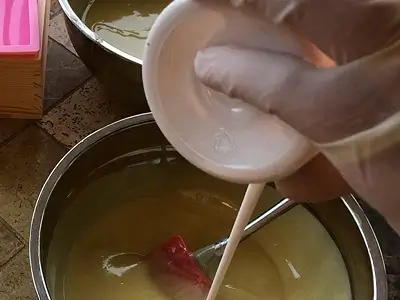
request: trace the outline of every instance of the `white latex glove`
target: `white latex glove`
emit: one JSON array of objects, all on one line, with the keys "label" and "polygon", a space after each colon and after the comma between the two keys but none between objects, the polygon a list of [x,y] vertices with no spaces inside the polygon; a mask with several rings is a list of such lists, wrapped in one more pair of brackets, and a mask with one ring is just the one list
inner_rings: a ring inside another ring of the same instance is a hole
[{"label": "white latex glove", "polygon": [[[237,4],[251,5],[275,21],[283,23],[296,33],[310,41],[336,62],[339,66],[328,69],[318,69],[303,60],[292,56],[231,45],[208,48],[199,52],[195,62],[196,73],[205,84],[217,90],[250,103],[268,113],[274,114],[312,140],[325,157],[318,157],[302,170],[277,185],[288,196],[303,202],[309,194],[316,200],[338,196],[350,190],[346,183],[358,194],[384,215],[395,230],[400,234],[400,123],[400,41],[400,2],[376,2],[357,0],[301,0],[297,2],[285,0],[239,0]],[[312,193],[314,186],[320,183],[327,192]],[[306,174],[317,181],[302,178]],[[295,187],[301,187],[302,191],[296,194]],[[333,186],[323,178],[333,180]]]}]

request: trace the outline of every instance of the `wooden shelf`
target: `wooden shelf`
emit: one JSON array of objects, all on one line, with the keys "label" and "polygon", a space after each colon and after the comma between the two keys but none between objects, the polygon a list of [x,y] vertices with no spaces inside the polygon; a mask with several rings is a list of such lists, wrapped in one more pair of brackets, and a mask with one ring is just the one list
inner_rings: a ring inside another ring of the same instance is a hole
[{"label": "wooden shelf", "polygon": [[39,52],[36,56],[0,56],[0,118],[15,118],[40,119],[43,114],[44,87],[47,51],[50,5],[50,0],[38,0],[39,28],[41,39],[41,48]]}]

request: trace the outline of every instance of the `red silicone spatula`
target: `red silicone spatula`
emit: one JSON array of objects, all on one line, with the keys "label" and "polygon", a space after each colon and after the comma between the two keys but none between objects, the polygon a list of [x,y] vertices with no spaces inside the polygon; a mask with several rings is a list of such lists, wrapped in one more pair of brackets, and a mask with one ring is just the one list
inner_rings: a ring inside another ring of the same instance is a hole
[{"label": "red silicone spatula", "polygon": [[[210,288],[212,275],[216,269],[228,241],[228,237],[216,243],[200,249],[192,253],[186,245],[182,237],[178,236],[173,236],[160,246],[150,253],[148,258],[151,274],[158,284],[171,299],[178,300],[186,299],[191,300],[205,299]],[[279,202],[247,225],[241,240],[242,241],[249,237],[259,229],[271,222],[295,206],[297,204],[287,198]]]},{"label": "red silicone spatula", "polygon": [[167,295],[173,299],[185,299],[196,300],[205,298],[211,286],[211,280],[203,272],[200,267],[196,262],[195,257],[188,249],[182,237],[178,236],[173,236],[152,252],[149,256],[149,264],[151,274],[157,283]]}]

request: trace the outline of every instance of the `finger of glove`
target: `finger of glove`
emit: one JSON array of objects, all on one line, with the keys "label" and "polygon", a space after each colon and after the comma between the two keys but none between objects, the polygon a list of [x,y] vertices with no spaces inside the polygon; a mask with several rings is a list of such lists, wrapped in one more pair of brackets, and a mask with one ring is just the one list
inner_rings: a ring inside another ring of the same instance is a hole
[{"label": "finger of glove", "polygon": [[307,1],[305,0],[267,0],[269,1],[263,0],[230,0],[233,6],[238,7],[245,6],[251,8],[258,13],[277,23],[281,23],[288,15],[293,14],[300,5],[302,3]]},{"label": "finger of glove", "polygon": [[371,1],[359,0],[229,0],[233,5],[250,7],[256,12],[277,23],[284,23],[293,31],[310,41],[326,54],[339,64],[343,64],[373,53],[389,46],[400,38],[400,3],[393,0],[375,0]]},{"label": "finger of glove", "polygon": [[277,23],[279,23],[286,18],[286,16],[293,12],[301,3],[308,0],[196,0],[203,2],[222,2],[229,3],[233,6],[237,8],[245,7],[253,10],[258,14],[271,20]]},{"label": "finger of glove", "polygon": [[323,155],[320,154],[312,160],[290,176],[280,181],[275,183],[278,190],[286,197],[298,202],[317,202],[337,198],[352,193],[353,191],[338,171]]},{"label": "finger of glove", "polygon": [[[378,1],[350,0],[308,0],[300,3],[284,21],[291,29],[312,42],[324,52],[338,63],[343,64],[373,53],[382,49],[390,45],[400,37],[400,4],[394,2]],[[264,0],[267,4],[270,1]]]}]

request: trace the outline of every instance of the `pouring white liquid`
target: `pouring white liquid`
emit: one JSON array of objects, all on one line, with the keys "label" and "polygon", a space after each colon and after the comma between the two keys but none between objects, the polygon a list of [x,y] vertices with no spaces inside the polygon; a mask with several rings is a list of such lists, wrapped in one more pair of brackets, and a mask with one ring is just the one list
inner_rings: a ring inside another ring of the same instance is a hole
[{"label": "pouring white liquid", "polygon": [[250,184],[247,189],[241,206],[236,219],[230,235],[228,243],[226,247],[209,292],[206,300],[214,300],[216,297],[221,286],[225,276],[242,236],[246,226],[249,222],[255,207],[266,184],[267,183],[261,184]]}]

